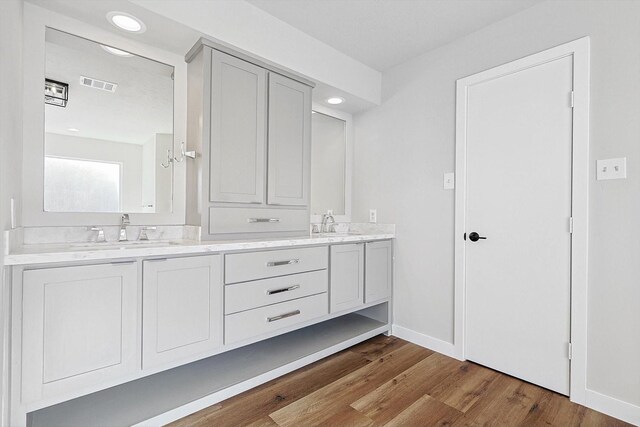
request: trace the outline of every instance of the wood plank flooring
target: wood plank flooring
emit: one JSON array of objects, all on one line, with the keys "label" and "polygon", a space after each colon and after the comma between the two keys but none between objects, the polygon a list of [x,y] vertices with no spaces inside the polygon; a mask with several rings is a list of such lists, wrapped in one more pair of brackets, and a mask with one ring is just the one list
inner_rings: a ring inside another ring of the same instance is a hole
[{"label": "wood plank flooring", "polygon": [[339,353],[172,423],[171,427],[248,426],[254,427],[369,426],[563,426],[629,426],[626,423],[570,402],[568,398],[536,386],[470,362],[461,362],[396,338],[380,335]]}]

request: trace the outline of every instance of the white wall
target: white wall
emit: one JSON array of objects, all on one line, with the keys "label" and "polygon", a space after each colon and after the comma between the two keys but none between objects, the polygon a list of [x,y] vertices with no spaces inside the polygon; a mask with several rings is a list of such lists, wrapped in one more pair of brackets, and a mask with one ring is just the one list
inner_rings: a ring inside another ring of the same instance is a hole
[{"label": "white wall", "polygon": [[124,143],[58,134],[46,133],[45,155],[120,163],[122,164],[122,212],[140,212],[142,208],[142,177],[143,173],[142,158],[142,145]]},{"label": "white wall", "polygon": [[[383,75],[383,105],[356,117],[356,143],[354,189],[354,221],[366,221],[368,208],[378,208],[378,221],[397,224],[395,311],[395,323],[423,334],[449,342],[453,340],[454,234],[454,192],[442,190],[442,172],[454,171],[455,105],[455,81],[460,78],[584,36],[591,36],[591,130],[590,233],[587,381],[589,389],[634,405],[640,405],[640,254],[640,238],[637,231],[640,220],[640,47],[640,1],[615,1],[566,0],[545,2],[443,47],[396,67]],[[628,179],[619,181],[595,181],[595,159],[627,156]]]},{"label": "white wall", "polygon": [[8,311],[9,301],[8,294],[9,281],[5,279],[3,260],[4,237],[2,232],[10,227],[10,198],[14,198],[17,203],[16,219],[19,221],[20,196],[21,192],[22,126],[22,28],[23,5],[21,0],[6,0],[0,6],[0,79],[3,89],[0,98],[0,284],[0,354],[0,421],[0,425],[8,425],[7,391],[8,387],[8,358],[6,353],[8,334]]}]

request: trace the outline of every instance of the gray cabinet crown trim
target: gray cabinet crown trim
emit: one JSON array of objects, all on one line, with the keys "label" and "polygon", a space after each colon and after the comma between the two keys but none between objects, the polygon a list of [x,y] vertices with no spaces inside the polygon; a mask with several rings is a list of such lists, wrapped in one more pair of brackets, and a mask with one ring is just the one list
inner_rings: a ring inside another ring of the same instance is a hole
[{"label": "gray cabinet crown trim", "polygon": [[249,53],[242,52],[237,49],[220,42],[215,42],[211,40],[201,37],[185,56],[185,60],[188,64],[193,59],[204,46],[222,52],[263,68],[294,80],[311,87],[315,87],[315,83],[312,81],[305,78],[300,75],[283,69],[269,62]]}]

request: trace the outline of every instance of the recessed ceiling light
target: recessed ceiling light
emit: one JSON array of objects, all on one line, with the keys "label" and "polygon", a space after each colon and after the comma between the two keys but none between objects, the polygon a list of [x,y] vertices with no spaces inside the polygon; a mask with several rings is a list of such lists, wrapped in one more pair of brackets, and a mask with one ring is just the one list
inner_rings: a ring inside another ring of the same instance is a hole
[{"label": "recessed ceiling light", "polygon": [[130,32],[141,33],[146,31],[146,27],[144,23],[140,20],[132,15],[122,12],[112,11],[107,14],[107,20],[115,26],[126,31]]},{"label": "recessed ceiling light", "polygon": [[103,50],[114,55],[122,57],[129,57],[133,56],[131,53],[115,48],[109,46],[101,45],[100,45]]},{"label": "recessed ceiling light", "polygon": [[70,132],[79,132],[79,129],[73,128],[68,128],[67,130]]},{"label": "recessed ceiling light", "polygon": [[327,103],[332,105],[336,105],[341,104],[346,101],[342,98],[340,97],[331,97],[326,100]]}]

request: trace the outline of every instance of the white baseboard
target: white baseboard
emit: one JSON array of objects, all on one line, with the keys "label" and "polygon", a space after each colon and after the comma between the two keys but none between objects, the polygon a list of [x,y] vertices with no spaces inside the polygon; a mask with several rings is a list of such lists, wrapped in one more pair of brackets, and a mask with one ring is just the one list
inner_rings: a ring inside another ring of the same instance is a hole
[{"label": "white baseboard", "polygon": [[585,406],[640,427],[640,407],[597,392],[589,389],[586,389],[586,395]]},{"label": "white baseboard", "polygon": [[397,337],[442,354],[451,357],[461,360],[458,356],[455,348],[453,344],[412,330],[395,324],[392,325],[392,335]]}]

